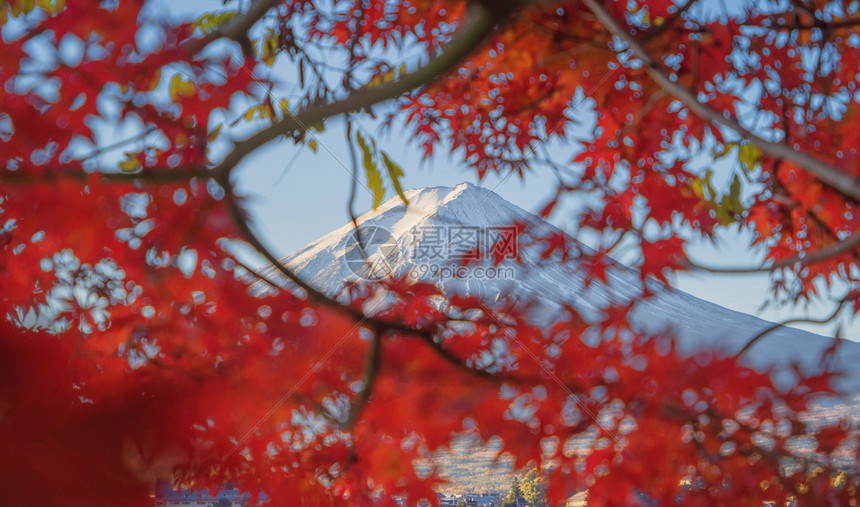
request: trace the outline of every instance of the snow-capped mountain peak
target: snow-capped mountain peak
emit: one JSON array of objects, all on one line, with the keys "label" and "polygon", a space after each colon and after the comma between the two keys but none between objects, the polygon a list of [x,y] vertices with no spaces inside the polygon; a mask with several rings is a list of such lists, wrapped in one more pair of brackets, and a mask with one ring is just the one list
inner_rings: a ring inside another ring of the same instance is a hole
[{"label": "snow-capped mountain peak", "polygon": [[[538,245],[520,241],[508,226],[515,222],[528,224],[529,233],[539,238],[561,231],[536,216],[510,203],[491,191],[466,182],[453,187],[430,187],[405,191],[408,205],[396,196],[358,218],[359,234],[351,222],[284,258],[281,262],[314,287],[334,297],[340,293],[346,281],[385,276],[407,276],[435,283],[445,290],[480,296],[488,303],[510,295],[539,300],[549,315],[562,304],[571,304],[587,317],[600,318],[601,310],[613,303],[638,298],[642,292],[642,283],[637,271],[621,266],[608,272],[607,285],[587,284],[575,262],[528,262],[539,258]],[[680,349],[691,353],[705,345],[732,352],[739,350],[751,337],[772,324],[756,317],[726,309],[677,290],[655,284],[661,289],[656,296],[638,303],[631,317],[634,325],[644,332],[671,331],[677,335]],[[784,326],[772,332],[744,357],[761,368],[794,361],[814,370],[823,351],[832,344],[832,339]],[[460,266],[464,255],[505,244],[514,249],[501,255],[519,253],[526,262],[503,261],[492,270],[455,271],[453,266]],[[838,363],[851,371],[841,386],[860,395],[860,370],[854,365],[860,357],[860,344],[844,340]],[[270,265],[259,272],[266,277],[289,286],[276,269]],[[254,289],[262,293],[268,288],[258,283]]]}]

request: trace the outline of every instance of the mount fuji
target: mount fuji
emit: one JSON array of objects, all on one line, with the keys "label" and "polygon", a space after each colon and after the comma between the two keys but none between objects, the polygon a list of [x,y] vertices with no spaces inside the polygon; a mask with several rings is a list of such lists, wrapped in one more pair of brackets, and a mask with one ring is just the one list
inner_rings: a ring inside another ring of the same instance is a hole
[{"label": "mount fuji", "polygon": [[[642,294],[642,281],[637,271],[619,264],[607,270],[607,284],[587,283],[582,269],[577,269],[576,260],[561,262],[560,258],[541,259],[543,244],[518,244],[521,262],[505,259],[495,268],[491,262],[474,263],[464,272],[450,257],[475,252],[474,247],[498,245],[512,232],[504,227],[516,222],[528,224],[527,234],[536,237],[546,237],[562,232],[538,217],[510,203],[491,191],[468,183],[452,187],[430,187],[405,191],[408,205],[396,197],[358,218],[359,234],[351,222],[280,260],[301,278],[317,289],[333,297],[340,297],[345,282],[391,274],[434,283],[445,291],[478,296],[489,303],[511,296],[536,301],[548,317],[563,304],[570,304],[588,318],[598,319],[601,311],[612,303],[633,301]],[[774,324],[754,316],[730,310],[669,287],[650,279],[647,286],[655,295],[636,304],[631,316],[631,324],[636,330],[651,333],[670,331],[677,336],[679,351],[692,354],[704,347],[735,353],[753,337]],[[790,327],[779,327],[757,342],[744,356],[744,360],[756,368],[778,367],[793,363],[810,372],[820,369],[822,353],[833,344],[833,339]],[[836,384],[851,397],[848,405],[860,406],[860,343],[842,339],[832,366],[847,373]],[[286,287],[290,284],[272,265],[258,270],[261,275]],[[782,368],[778,382],[791,382],[790,369]],[[255,282],[252,290],[262,293],[272,289],[261,282]]]}]

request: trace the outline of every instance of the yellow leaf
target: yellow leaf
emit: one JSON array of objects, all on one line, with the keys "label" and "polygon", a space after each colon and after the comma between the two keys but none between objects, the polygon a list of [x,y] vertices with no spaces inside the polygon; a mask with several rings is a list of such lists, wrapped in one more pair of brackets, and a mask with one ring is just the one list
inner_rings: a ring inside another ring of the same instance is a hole
[{"label": "yellow leaf", "polygon": [[307,142],[307,146],[315,153],[317,152],[318,144],[316,140],[315,139],[311,139]]},{"label": "yellow leaf", "polygon": [[214,141],[217,137],[218,136],[223,125],[224,124],[219,124],[208,134],[207,138],[210,143]]},{"label": "yellow leaf", "polygon": [[279,40],[277,35],[273,30],[269,29],[266,35],[262,40],[262,44],[260,58],[262,62],[271,67],[275,61],[279,47]]},{"label": "yellow leaf", "polygon": [[396,192],[404,204],[408,205],[409,202],[403,190],[400,179],[405,175],[401,167],[390,158],[386,152],[382,151],[381,153],[383,161],[392,184]]},{"label": "yellow leaf", "polygon": [[385,192],[380,174],[372,152],[368,144],[360,132],[356,132],[356,138],[362,153],[362,161],[365,171],[369,187],[373,194],[373,209],[376,210],[381,203]]},{"label": "yellow leaf", "polygon": [[213,32],[218,28],[234,17],[238,13],[234,11],[232,12],[215,13],[206,13],[192,23],[192,29],[200,28],[206,34]]},{"label": "yellow leaf", "polygon": [[704,193],[702,180],[699,178],[697,178],[691,182],[690,186],[693,192],[699,199],[706,200],[705,194]]},{"label": "yellow leaf", "polygon": [[182,79],[177,73],[171,79],[169,87],[169,93],[172,101],[176,101],[179,96],[181,87]]},{"label": "yellow leaf", "polygon": [[249,122],[253,120],[255,116],[261,119],[265,119],[270,118],[272,113],[270,109],[267,104],[262,104],[252,107],[245,112],[243,116],[245,120]]},{"label": "yellow leaf", "polygon": [[157,88],[160,83],[161,79],[161,68],[158,68],[155,73],[151,81],[149,91],[153,91]]},{"label": "yellow leaf", "polygon": [[125,154],[127,159],[122,161],[118,164],[120,169],[124,172],[131,172],[135,171],[141,167],[140,161],[138,157],[139,153],[137,152],[131,152]]},{"label": "yellow leaf", "polygon": [[189,81],[185,81],[179,74],[175,74],[171,79],[169,87],[169,92],[171,99],[175,102],[180,98],[193,96],[195,92],[195,88],[193,83]]},{"label": "yellow leaf", "polygon": [[737,143],[727,143],[720,149],[715,147],[712,154],[715,159],[725,158],[732,150],[732,149],[738,145]]},{"label": "yellow leaf", "polygon": [[38,0],[37,5],[50,14],[55,14],[61,11],[65,4],[65,0]]}]

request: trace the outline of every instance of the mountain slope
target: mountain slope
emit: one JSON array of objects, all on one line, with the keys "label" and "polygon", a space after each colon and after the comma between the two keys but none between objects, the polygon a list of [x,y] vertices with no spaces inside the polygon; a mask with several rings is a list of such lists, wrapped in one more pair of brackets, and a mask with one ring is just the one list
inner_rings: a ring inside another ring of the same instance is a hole
[{"label": "mountain slope", "polygon": [[[505,260],[490,274],[488,262],[476,264],[486,270],[478,277],[475,271],[456,272],[454,258],[468,251],[469,241],[457,241],[477,230],[473,239],[483,238],[485,251],[507,230],[503,227],[515,222],[528,223],[531,234],[540,237],[559,232],[556,228],[487,190],[466,182],[455,187],[431,187],[407,191],[408,207],[396,197],[359,218],[361,241],[357,241],[353,224],[348,224],[324,236],[281,260],[309,284],[334,297],[339,294],[345,281],[389,273],[437,283],[446,290],[480,296],[489,302],[508,296],[537,299],[547,316],[561,304],[571,304],[588,317],[597,319],[600,311],[612,301],[629,301],[641,294],[642,284],[637,271],[621,266],[609,270],[606,286],[593,283],[587,287],[581,270],[577,270],[575,262],[561,263],[558,259],[540,260],[541,248],[533,244],[523,244],[518,247],[524,263]],[[675,331],[681,351],[692,353],[704,345],[732,352],[739,350],[751,337],[773,324],[756,317],[727,309],[657,283],[648,287],[659,294],[638,304],[631,319],[635,327],[648,332]],[[796,362],[811,370],[817,367],[822,354],[832,343],[832,339],[797,329],[781,327],[758,342],[744,357],[756,367],[765,367]],[[860,358],[860,344],[843,339],[835,364],[850,371],[850,375],[839,383],[841,388],[860,394],[860,368],[854,366]],[[259,271],[266,277],[287,284],[276,269],[270,266]],[[779,381],[789,383],[792,375],[784,371]],[[259,282],[254,289],[262,292],[270,289]],[[362,248],[371,262],[369,267]]]}]

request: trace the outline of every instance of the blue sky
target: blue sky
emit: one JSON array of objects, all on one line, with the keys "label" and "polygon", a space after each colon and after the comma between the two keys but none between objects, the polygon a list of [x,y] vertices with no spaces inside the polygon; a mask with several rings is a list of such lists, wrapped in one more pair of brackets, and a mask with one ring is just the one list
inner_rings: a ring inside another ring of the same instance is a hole
[{"label": "blue sky", "polygon": [[[298,155],[292,142],[273,142],[244,160],[236,173],[240,191],[250,198],[253,224],[276,255],[284,256],[349,221],[347,207],[351,178],[351,168],[342,120],[327,121],[326,132],[317,136],[319,147],[316,154],[303,147]],[[404,168],[403,186],[407,188],[442,185],[452,186],[464,181],[481,184],[528,211],[537,212],[554,194],[556,179],[548,170],[538,168],[527,174],[524,181],[513,175],[507,177],[491,174],[479,183],[475,171],[463,165],[456,154],[452,156],[440,152],[429,161],[422,161],[420,147],[395,127],[389,135],[379,135],[376,125],[368,119],[358,119],[360,129],[376,135],[376,142]],[[738,311],[757,314],[766,319],[776,321],[804,315],[821,316],[831,312],[828,306],[814,305],[807,311],[802,308],[771,308],[757,312],[768,296],[769,281],[767,275],[714,275],[702,273],[676,276],[677,287],[698,297]],[[761,258],[748,251],[749,235],[732,233],[724,235],[719,247],[702,243],[689,250],[702,264],[722,266],[753,266]],[[149,6],[151,12],[174,19],[188,20],[193,14],[218,9],[221,1],[170,2],[160,0]],[[368,191],[359,184],[355,210],[359,214],[372,208],[372,199]],[[570,206],[557,210],[551,221],[565,230],[572,230]],[[550,143],[550,150],[561,159],[570,159],[576,146]],[[833,334],[836,327],[800,326],[824,334]],[[589,105],[586,101],[574,114],[588,115]],[[385,198],[396,196],[389,187]],[[275,66],[273,77],[284,70]],[[277,97],[290,96],[275,91]],[[242,104],[236,104],[237,111],[242,111]]]}]

